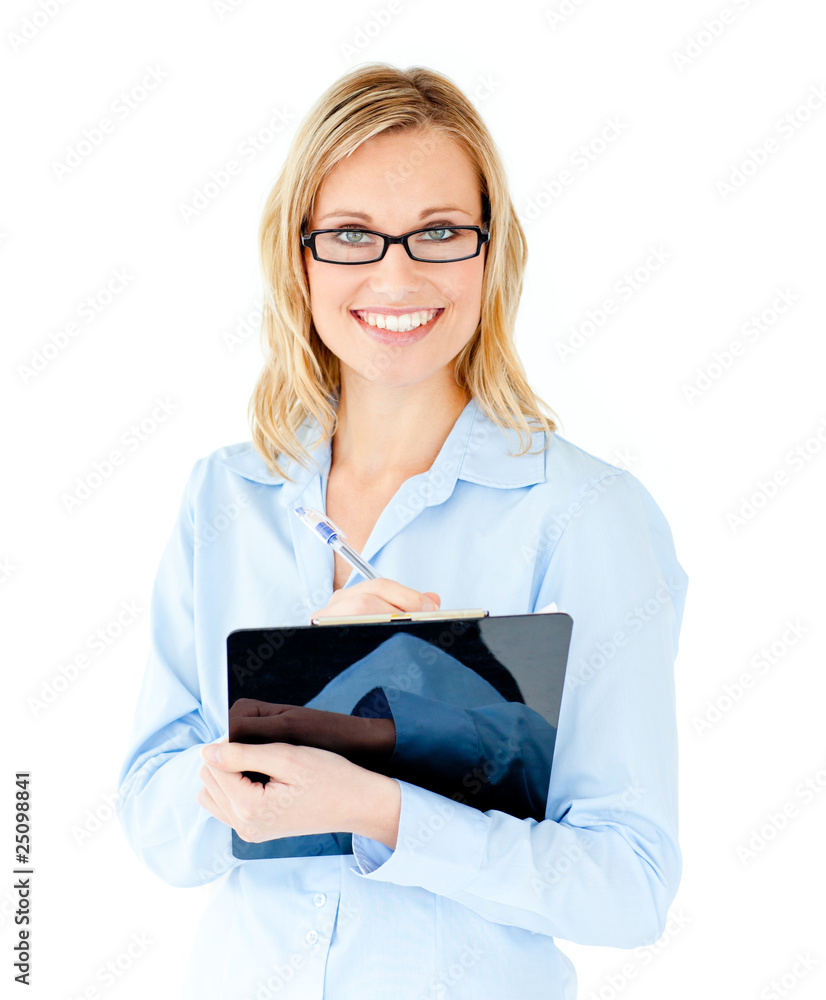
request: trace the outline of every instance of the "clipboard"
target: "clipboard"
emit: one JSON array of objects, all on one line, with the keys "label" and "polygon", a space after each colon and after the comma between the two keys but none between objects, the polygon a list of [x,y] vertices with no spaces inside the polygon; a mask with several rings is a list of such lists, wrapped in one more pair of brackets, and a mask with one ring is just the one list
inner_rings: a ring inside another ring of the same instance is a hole
[{"label": "clipboard", "polygon": [[[544,819],[572,627],[572,617],[561,611],[495,617],[480,609],[318,618],[313,625],[234,630],[227,636],[227,681],[230,741],[252,743],[282,742],[318,746],[342,754],[360,765],[411,783],[480,810],[497,809],[522,818]],[[232,830],[232,856],[243,860],[352,854],[352,836],[347,832],[282,838],[259,843],[245,842]],[[247,773],[251,779],[266,782],[268,776]]]}]

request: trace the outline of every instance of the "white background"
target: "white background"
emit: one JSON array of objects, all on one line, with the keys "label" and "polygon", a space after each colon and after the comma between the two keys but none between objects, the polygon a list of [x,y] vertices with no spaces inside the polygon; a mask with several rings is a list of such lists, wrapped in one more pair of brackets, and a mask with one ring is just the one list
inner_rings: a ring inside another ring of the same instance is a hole
[{"label": "white background", "polygon": [[[171,889],[145,870],[127,847],[110,807],[147,651],[149,595],[187,474],[200,455],[248,437],[247,404],[261,361],[256,313],[260,292],[256,238],[261,210],[298,122],[327,85],[361,61],[428,66],[448,75],[476,102],[502,153],[531,254],[516,337],[533,386],[561,417],[563,435],[592,453],[632,469],[664,509],[690,580],[677,672],[683,877],[667,933],[656,947],[627,951],[559,943],[578,966],[581,998],[731,997],[805,1000],[826,995],[822,849],[826,808],[823,659],[824,341],[824,188],[826,141],[824,14],[820,0],[761,0],[748,4],[700,2],[650,0],[510,3],[485,14],[480,3],[404,0],[377,23],[388,2],[289,4],[82,0],[44,6],[15,0],[2,11],[2,206],[0,210],[3,352],[0,386],[4,448],[0,604],[7,692],[3,784],[11,801],[14,771],[32,772],[35,882],[32,998],[81,997],[138,934],[152,942],[102,997],[177,996],[193,926],[209,889]],[[70,511],[64,501],[138,422],[150,416],[161,398],[172,410],[91,495]],[[0,899],[3,992],[12,987],[12,819],[4,806]],[[233,158],[243,170],[187,222],[180,211]],[[89,635],[116,622],[123,601],[143,611],[100,654],[90,653]],[[56,168],[106,116],[116,125],[72,170]],[[154,68],[164,79],[123,119],[112,108]],[[238,147],[276,115],[287,122],[251,160],[239,158]],[[611,296],[620,307],[600,325],[582,326]],[[85,651],[89,665],[68,682],[59,670]],[[131,278],[105,306],[106,285],[123,268]],[[639,267],[639,288],[623,299],[615,285]],[[60,351],[49,345],[73,319],[79,330]],[[102,298],[92,323],[77,314],[87,296]],[[747,341],[743,325],[764,313],[762,335]],[[656,270],[644,268],[653,247],[667,258]],[[770,311],[781,290],[792,303],[781,315]],[[762,672],[757,657],[774,643],[773,663]],[[556,193],[551,182],[566,168],[572,182]],[[615,122],[613,142],[597,140],[609,119]]]}]

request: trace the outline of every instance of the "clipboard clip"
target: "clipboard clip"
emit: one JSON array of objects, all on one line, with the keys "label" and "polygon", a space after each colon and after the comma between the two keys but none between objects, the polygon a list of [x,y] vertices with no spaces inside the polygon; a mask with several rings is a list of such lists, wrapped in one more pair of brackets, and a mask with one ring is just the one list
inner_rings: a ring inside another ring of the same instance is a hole
[{"label": "clipboard clip", "polygon": [[464,609],[446,612],[441,610],[430,612],[405,612],[370,615],[325,617],[311,619],[311,625],[315,626],[351,624],[383,623],[398,621],[451,621],[455,620],[488,617],[489,611],[482,609]]}]

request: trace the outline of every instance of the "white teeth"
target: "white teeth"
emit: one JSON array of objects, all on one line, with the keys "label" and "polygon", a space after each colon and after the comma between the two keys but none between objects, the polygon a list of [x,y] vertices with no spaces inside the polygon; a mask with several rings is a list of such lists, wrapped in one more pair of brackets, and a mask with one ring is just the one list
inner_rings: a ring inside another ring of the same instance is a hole
[{"label": "white teeth", "polygon": [[407,332],[427,323],[439,312],[436,308],[432,310],[422,310],[404,314],[399,316],[379,313],[375,314],[360,311],[355,314],[369,325],[394,332]]}]

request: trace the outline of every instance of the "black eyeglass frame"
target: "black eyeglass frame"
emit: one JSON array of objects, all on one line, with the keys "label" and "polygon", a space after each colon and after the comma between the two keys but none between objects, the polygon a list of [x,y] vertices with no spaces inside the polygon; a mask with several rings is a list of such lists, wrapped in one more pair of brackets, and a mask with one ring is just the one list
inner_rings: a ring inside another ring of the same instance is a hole
[{"label": "black eyeglass frame", "polygon": [[[397,236],[393,236],[375,231],[357,228],[346,228],[316,230],[301,235],[302,246],[310,249],[315,261],[346,265],[358,265],[375,263],[383,259],[391,244],[402,244],[409,257],[414,261],[428,263],[450,263],[473,258],[479,255],[483,245],[490,241],[490,232],[478,226],[429,226]],[[315,243],[317,236],[332,232],[357,232],[381,237],[385,243],[379,256],[367,261],[332,261],[318,256]],[[408,242],[411,237],[420,233],[442,230],[474,230],[477,235],[477,245],[474,252],[463,257],[445,259],[419,258],[412,253]]]}]

